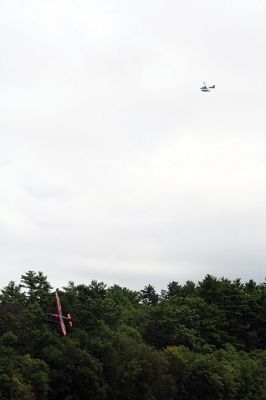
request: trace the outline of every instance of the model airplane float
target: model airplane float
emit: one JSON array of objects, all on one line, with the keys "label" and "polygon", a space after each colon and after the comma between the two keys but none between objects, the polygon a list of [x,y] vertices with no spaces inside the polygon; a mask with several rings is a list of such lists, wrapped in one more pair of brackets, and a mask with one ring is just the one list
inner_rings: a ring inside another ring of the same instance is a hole
[{"label": "model airplane float", "polygon": [[67,317],[63,316],[62,311],[61,302],[60,304],[60,299],[57,292],[55,294],[56,298],[57,312],[59,312],[55,314],[51,313],[48,313],[49,316],[53,318],[53,319],[48,322],[51,322],[60,325],[60,329],[63,336],[67,336],[67,333],[65,323],[64,321],[67,321],[70,328],[72,328],[73,324],[71,314],[69,313],[68,312]]},{"label": "model airplane float", "polygon": [[205,82],[203,82],[203,86],[199,89],[203,92],[209,92],[212,90],[210,89],[215,89],[215,85],[209,86],[207,86]]}]

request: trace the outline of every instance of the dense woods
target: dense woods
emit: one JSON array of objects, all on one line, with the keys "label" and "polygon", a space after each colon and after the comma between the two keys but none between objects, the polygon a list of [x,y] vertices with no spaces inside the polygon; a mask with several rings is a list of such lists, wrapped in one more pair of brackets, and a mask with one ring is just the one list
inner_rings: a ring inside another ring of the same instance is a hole
[{"label": "dense woods", "polygon": [[219,279],[209,275],[196,284],[190,281],[183,285],[172,281],[160,294],[150,284],[138,292],[116,285],[109,287],[103,283],[94,281],[87,285],[83,284],[75,285],[72,281],[59,291],[64,313],[71,312],[74,326],[67,337],[62,337],[57,326],[47,323],[47,312],[56,312],[54,290],[43,273],[30,271],[23,275],[18,283],[12,281],[0,291],[0,399],[77,400],[220,400],[266,400],[266,283],[259,284],[253,281],[243,283],[239,280]]}]

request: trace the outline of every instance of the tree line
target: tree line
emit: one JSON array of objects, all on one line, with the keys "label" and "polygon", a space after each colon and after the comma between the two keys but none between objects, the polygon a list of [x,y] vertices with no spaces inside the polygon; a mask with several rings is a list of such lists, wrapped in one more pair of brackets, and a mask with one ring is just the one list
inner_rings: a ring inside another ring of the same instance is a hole
[{"label": "tree line", "polygon": [[0,400],[48,400],[224,400],[266,400],[266,283],[257,283],[253,280],[243,283],[238,279],[233,281],[208,275],[197,283],[189,281],[182,285],[174,281],[169,283],[166,290],[157,293],[152,285],[147,285],[143,290],[135,291],[118,285],[108,286],[102,282],[92,281],[88,284],[77,284],[72,282],[58,291],[64,312],[70,312],[73,317],[73,329],[68,331],[67,337],[62,337],[57,326],[48,323],[47,312],[56,311],[54,291],[43,272],[29,271],[22,275],[18,284],[12,281],[0,291]]}]

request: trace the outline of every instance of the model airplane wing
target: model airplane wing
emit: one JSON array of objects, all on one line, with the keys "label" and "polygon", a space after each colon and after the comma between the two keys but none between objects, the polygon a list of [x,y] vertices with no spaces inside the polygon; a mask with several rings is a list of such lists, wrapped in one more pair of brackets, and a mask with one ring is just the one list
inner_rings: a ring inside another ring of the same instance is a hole
[{"label": "model airplane wing", "polygon": [[62,313],[62,309],[59,297],[56,291],[56,298],[58,313],[58,317],[60,325],[61,330],[63,334],[63,336],[66,336],[67,335],[65,326],[63,317]]},{"label": "model airplane wing", "polygon": [[200,91],[207,92],[209,91],[209,89],[204,81],[203,80],[203,85],[200,89],[202,90]]},{"label": "model airplane wing", "polygon": [[62,308],[59,296],[57,292],[55,293],[56,299],[57,312],[56,314],[52,313],[48,313],[49,316],[55,319],[48,322],[53,322],[60,325],[60,329],[64,337],[65,336],[67,335],[66,327],[64,321],[65,320],[67,320],[71,328],[73,324],[71,314],[68,313],[66,318],[62,313]]}]

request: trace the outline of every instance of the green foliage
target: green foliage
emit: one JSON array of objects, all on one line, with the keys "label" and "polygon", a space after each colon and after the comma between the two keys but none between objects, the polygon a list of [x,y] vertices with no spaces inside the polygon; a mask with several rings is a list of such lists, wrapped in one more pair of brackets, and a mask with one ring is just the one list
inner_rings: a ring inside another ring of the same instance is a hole
[{"label": "green foliage", "polygon": [[27,299],[29,303],[37,303],[41,305],[46,305],[48,302],[50,292],[52,288],[50,284],[47,280],[47,277],[41,272],[28,271],[26,274],[21,276],[21,282],[20,287],[25,288]]},{"label": "green foliage", "polygon": [[139,299],[141,303],[153,306],[157,304],[159,299],[159,295],[156,292],[153,286],[149,284],[149,285],[144,288],[144,289],[140,291],[139,295]]},{"label": "green foliage", "polygon": [[1,290],[0,299],[1,303],[4,304],[24,304],[26,299],[25,294],[21,292],[21,287],[20,285],[16,285],[14,281],[10,281],[8,285],[4,288]]},{"label": "green foliage", "polygon": [[73,317],[74,326],[67,337],[61,337],[58,327],[47,323],[47,312],[56,312],[54,294],[46,276],[41,272],[28,271],[21,278],[20,285],[12,281],[0,291],[0,400],[31,400],[35,399],[42,400],[192,400],[266,400],[266,283],[258,284],[252,280],[244,284],[239,280],[221,279],[208,275],[198,284],[188,281],[183,285],[173,280],[159,296],[151,284],[138,292],[116,285],[109,287],[102,282],[93,281],[88,285],[71,282],[59,292],[64,313],[70,312]]}]

